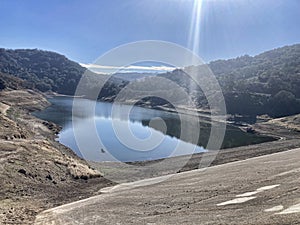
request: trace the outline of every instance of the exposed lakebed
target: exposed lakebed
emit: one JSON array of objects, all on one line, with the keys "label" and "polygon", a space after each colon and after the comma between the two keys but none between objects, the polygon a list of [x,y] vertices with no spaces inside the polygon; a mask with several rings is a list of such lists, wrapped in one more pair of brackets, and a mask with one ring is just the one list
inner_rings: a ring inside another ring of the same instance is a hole
[{"label": "exposed lakebed", "polygon": [[[80,107],[77,107],[76,111],[72,111],[74,97],[54,97],[47,99],[52,103],[51,106],[42,111],[33,114],[42,119],[54,122],[62,127],[57,139],[61,143],[69,147],[78,155],[88,160],[97,161],[136,161],[151,160],[187,154],[204,152],[210,133],[210,122],[199,118],[200,135],[195,146],[187,140],[181,140],[181,123],[178,114],[159,110],[148,109],[135,106],[121,105],[103,102],[95,102],[85,99],[78,99]],[[222,148],[234,147],[265,142],[274,140],[274,138],[245,132],[236,127],[231,125],[227,125],[225,136],[222,146]],[[165,126],[156,126],[154,121],[163,122]],[[92,112],[88,109],[93,108]],[[152,144],[149,141],[154,140]],[[131,112],[127,115],[127,111]]]}]

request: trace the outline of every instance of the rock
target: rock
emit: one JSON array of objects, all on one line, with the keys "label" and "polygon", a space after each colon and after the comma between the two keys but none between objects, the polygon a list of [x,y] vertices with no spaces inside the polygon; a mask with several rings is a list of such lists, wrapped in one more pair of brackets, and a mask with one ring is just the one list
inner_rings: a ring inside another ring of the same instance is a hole
[{"label": "rock", "polygon": [[22,174],[26,175],[26,170],[22,169],[19,169],[18,172]]},{"label": "rock", "polygon": [[49,173],[46,177],[47,179],[52,180],[54,179],[52,177]]},{"label": "rock", "polygon": [[86,175],[82,175],[81,174],[80,179],[87,180],[88,180],[89,177]]},{"label": "rock", "polygon": [[253,127],[247,127],[246,130],[247,133],[251,133],[252,134],[256,133],[256,132]]}]

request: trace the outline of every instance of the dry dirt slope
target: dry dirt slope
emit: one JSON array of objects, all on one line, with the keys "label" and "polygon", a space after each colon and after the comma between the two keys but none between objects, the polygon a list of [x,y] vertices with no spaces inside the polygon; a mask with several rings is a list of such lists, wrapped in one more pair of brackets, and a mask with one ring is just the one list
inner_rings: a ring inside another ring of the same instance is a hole
[{"label": "dry dirt slope", "polygon": [[[0,91],[0,207],[0,224],[31,224],[39,211],[94,195],[99,189],[113,184],[100,176],[99,172],[92,169],[82,160],[77,157],[71,150],[54,141],[55,133],[60,129],[54,124],[31,117],[28,112],[46,107],[50,103],[40,94],[29,90],[7,91]],[[277,142],[265,143],[258,145],[240,147],[221,151],[212,165],[216,165],[267,154],[295,148],[300,146],[299,131],[294,126],[299,123],[299,115],[288,118],[283,118],[256,125],[255,129],[270,134],[274,134],[285,137]],[[198,154],[193,156],[182,171],[197,169],[202,156]],[[172,165],[181,158],[174,158],[157,173],[150,176],[158,176],[162,174],[169,174],[172,169]],[[99,170],[105,169],[105,165],[98,165]],[[144,174],[137,174],[137,178],[144,178]],[[138,162],[135,164],[145,164],[154,162]]]},{"label": "dry dirt slope", "polygon": [[94,191],[110,183],[101,177],[99,172],[89,167],[84,161],[80,159],[69,149],[54,141],[55,133],[60,129],[56,125],[36,119],[29,114],[29,111],[45,108],[49,103],[41,94],[28,90],[15,90],[13,91],[1,91],[0,94],[0,196],[0,224],[21,224],[32,223],[37,212],[50,207],[92,195]]},{"label": "dry dirt slope", "polygon": [[299,224],[300,218],[300,181],[299,172],[300,148],[292,150],[225,164],[204,169],[190,171],[173,175],[124,184],[109,188],[102,189],[102,195],[65,205],[45,211],[37,216],[35,225],[62,224],[66,225],[85,224],[99,224],[103,225],[122,224],[185,225],[185,224],[206,225],[285,225]]}]

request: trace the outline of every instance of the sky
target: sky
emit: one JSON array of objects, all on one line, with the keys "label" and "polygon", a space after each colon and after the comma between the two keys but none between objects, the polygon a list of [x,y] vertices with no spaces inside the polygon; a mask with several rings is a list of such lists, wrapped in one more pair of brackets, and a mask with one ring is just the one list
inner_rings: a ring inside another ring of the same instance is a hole
[{"label": "sky", "polygon": [[0,0],[0,26],[1,30],[0,41],[0,47],[13,49],[18,48],[36,48],[58,52],[75,61],[86,64],[91,63],[97,58],[111,49],[130,42],[145,40],[160,40],[172,42],[193,49],[189,35],[198,29],[196,53],[206,62],[214,60],[231,58],[247,54],[254,55],[275,48],[300,42],[300,0],[198,0],[198,4],[201,4],[200,15],[196,27],[191,25],[195,15],[194,8],[196,0],[70,0],[52,0],[48,1],[32,0]]}]

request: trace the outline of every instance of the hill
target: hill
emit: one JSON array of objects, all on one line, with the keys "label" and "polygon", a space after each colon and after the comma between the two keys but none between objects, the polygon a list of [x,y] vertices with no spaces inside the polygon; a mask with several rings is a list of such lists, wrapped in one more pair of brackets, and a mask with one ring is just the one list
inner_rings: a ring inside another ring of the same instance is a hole
[{"label": "hill", "polygon": [[300,44],[288,46],[268,51],[253,57],[247,56],[239,57],[233,60],[217,61],[210,63],[210,67],[217,77],[223,89],[229,113],[234,113],[254,115],[267,114],[274,117],[280,117],[300,113]]},{"label": "hill", "polygon": [[7,89],[14,89],[28,88],[26,87],[30,85],[29,84],[23,80],[16,77],[15,76],[3,73],[0,72],[0,90]]},{"label": "hill", "polygon": [[[300,113],[300,44],[288,46],[268,51],[253,57],[246,55],[234,59],[213,61],[207,65],[212,71],[219,82],[225,98],[228,113],[246,115],[254,117],[258,115],[267,114],[274,117],[280,117]],[[186,73],[190,68],[186,68],[183,70],[178,70],[164,74],[159,75],[171,80],[184,87],[196,101],[199,107],[207,107],[207,102],[202,92],[196,84],[190,81]],[[198,66],[199,73],[198,75],[200,79],[205,79],[201,73],[202,67]]]},{"label": "hill", "polygon": [[52,91],[64,94],[73,94],[77,84],[82,75],[86,70],[78,64],[78,63],[68,60],[65,56],[52,52],[33,49],[24,49],[12,50],[0,49],[0,71],[4,73],[11,74],[26,81],[31,84],[31,88],[35,88],[41,91]]},{"label": "hill", "polygon": [[[273,117],[278,117],[292,115],[300,112],[300,44],[297,44],[268,51],[253,57],[248,55],[238,57],[234,59],[214,61],[208,64],[209,67],[215,75],[221,86],[225,99],[228,113],[233,115],[237,114],[249,116],[254,118],[258,115],[267,114]],[[33,49],[30,50],[26,49],[12,50],[0,49],[0,72],[2,72],[0,79],[0,87],[11,86],[16,87],[22,83],[26,88],[37,89],[44,92],[51,91],[63,94],[74,95],[78,83],[84,72],[89,72],[89,77],[84,88],[90,90],[90,93],[98,93],[99,85],[103,83],[106,78],[105,76],[88,71],[77,63],[69,60],[65,56],[52,52]],[[155,83],[155,77],[163,77],[176,83],[185,89],[196,102],[197,107],[202,108],[208,108],[207,101],[200,88],[190,80],[186,73],[190,68],[185,68],[182,70],[178,69],[174,71],[163,74],[158,74],[154,77],[149,75],[145,76],[138,74],[134,74],[127,79],[123,78],[125,74],[117,74],[110,78],[101,91],[98,98],[99,100],[112,101],[122,88],[130,82],[142,82],[146,85],[156,88],[160,88],[158,91],[167,92],[172,95],[172,90],[166,88],[162,88],[160,84]],[[152,106],[166,105],[167,101],[162,101],[162,99],[150,97],[140,101],[140,105],[150,104]],[[201,66],[198,66],[200,79],[205,79],[205,73],[201,73]],[[86,94],[87,98],[93,97]],[[136,78],[142,76],[142,80]]]},{"label": "hill", "polygon": [[[60,94],[73,95],[79,82],[86,70],[86,69],[75,62],[68,59],[64,56],[54,52],[46,51],[35,49],[19,49],[15,50],[5,49],[1,48],[0,51],[0,72],[16,77],[25,84],[27,88],[36,89],[43,92],[52,91]],[[118,89],[118,85],[122,84],[123,80],[119,78],[113,78],[105,85],[105,91],[102,92],[103,98],[114,95],[114,91]],[[97,74],[87,71],[91,78],[88,87],[93,88],[95,85],[95,81],[102,82],[106,79],[104,75]],[[8,78],[4,80],[7,84],[14,79]]]}]

